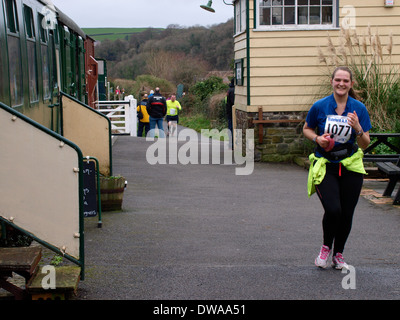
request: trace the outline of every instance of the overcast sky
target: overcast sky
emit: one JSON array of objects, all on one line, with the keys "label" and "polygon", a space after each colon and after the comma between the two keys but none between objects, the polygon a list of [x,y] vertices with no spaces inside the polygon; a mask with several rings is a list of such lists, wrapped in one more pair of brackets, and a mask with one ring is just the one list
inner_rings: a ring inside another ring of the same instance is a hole
[{"label": "overcast sky", "polygon": [[[215,14],[200,8],[200,5],[206,5],[209,0],[53,0],[54,5],[77,23],[81,28],[90,27],[159,27],[164,28],[171,24],[176,24],[185,27],[197,25],[206,26],[223,23],[233,17],[234,13],[233,5],[225,5],[223,0],[213,0],[212,6],[215,10]],[[232,3],[232,0],[225,0],[225,3]]]}]

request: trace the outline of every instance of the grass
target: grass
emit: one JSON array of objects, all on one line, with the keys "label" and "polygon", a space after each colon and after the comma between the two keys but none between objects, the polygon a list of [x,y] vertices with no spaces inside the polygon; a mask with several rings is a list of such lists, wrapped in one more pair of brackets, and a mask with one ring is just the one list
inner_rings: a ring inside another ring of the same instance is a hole
[{"label": "grass", "polygon": [[200,114],[194,114],[196,115],[186,116],[179,116],[179,124],[185,127],[186,127],[190,128],[198,132],[201,132],[201,129],[211,129],[211,123],[210,119],[207,119],[204,115]]},{"label": "grass", "polygon": [[[193,114],[189,116],[179,116],[179,124],[185,127],[191,128],[192,129],[203,134],[204,135],[209,138],[217,139],[221,141],[229,141],[229,138],[227,134],[222,134],[222,128],[213,128],[212,121],[203,114]],[[209,130],[202,132],[202,129]]]}]

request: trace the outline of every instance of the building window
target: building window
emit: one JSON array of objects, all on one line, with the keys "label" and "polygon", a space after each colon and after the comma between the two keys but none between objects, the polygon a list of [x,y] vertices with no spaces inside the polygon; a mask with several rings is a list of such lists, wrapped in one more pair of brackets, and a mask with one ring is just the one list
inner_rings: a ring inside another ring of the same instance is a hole
[{"label": "building window", "polygon": [[241,86],[243,85],[243,71],[244,59],[237,59],[239,60],[235,60],[235,73],[236,85]]},{"label": "building window", "polygon": [[235,33],[238,34],[245,31],[246,29],[246,0],[238,0],[234,3],[235,9]]},{"label": "building window", "polygon": [[336,26],[336,4],[337,0],[258,0],[258,15],[257,27],[261,29],[304,29],[327,28],[332,28]]}]

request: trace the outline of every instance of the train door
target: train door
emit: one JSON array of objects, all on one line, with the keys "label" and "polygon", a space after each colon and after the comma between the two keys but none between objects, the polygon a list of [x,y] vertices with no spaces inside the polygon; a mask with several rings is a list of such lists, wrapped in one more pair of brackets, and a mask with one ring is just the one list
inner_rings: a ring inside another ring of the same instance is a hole
[{"label": "train door", "polygon": [[60,46],[62,63],[61,64],[63,69],[61,75],[62,73],[62,83],[61,90],[67,94],[71,95],[72,76],[71,61],[71,38],[69,28],[65,26],[60,29]]},{"label": "train door", "polygon": [[107,61],[103,59],[96,59],[98,63],[98,89],[99,101],[104,101],[109,100],[109,95],[107,81]]},{"label": "train door", "polygon": [[76,54],[77,52],[77,83],[78,99],[82,102],[88,105],[87,100],[86,88],[85,79],[85,53],[84,42],[81,36],[78,36]]},{"label": "train door", "polygon": [[59,91],[61,90],[62,86],[62,79],[61,73],[62,75],[61,64],[60,43],[60,36],[57,29],[59,27],[56,27],[56,29],[51,34],[52,39],[51,44],[53,46],[52,50],[51,50],[54,61],[52,65],[56,69],[53,69],[53,97],[59,95]]},{"label": "train door", "polygon": [[[24,4],[23,8],[23,12],[25,27],[26,47],[27,53],[28,75],[29,102],[30,107],[34,106],[37,107],[39,102],[39,92],[38,79],[37,56],[36,35],[36,31],[34,23],[33,12],[32,8]],[[37,119],[37,120],[43,124],[43,119]]]},{"label": "train door", "polygon": [[76,79],[77,71],[77,53],[76,55],[77,48],[76,35],[72,32],[70,32],[70,67],[71,72],[69,76],[70,85],[70,89],[69,94],[74,97],[78,99],[77,92],[77,77]]},{"label": "train door", "polygon": [[49,107],[52,108],[52,122],[51,126],[53,131],[59,132],[60,124],[60,113],[59,90],[60,77],[59,62],[59,53],[57,48],[56,50],[56,41],[55,36],[57,33],[52,30],[49,33],[49,67],[49,75],[50,97],[50,103]]},{"label": "train door", "polygon": [[0,7],[2,14],[1,12],[0,19],[0,102],[5,102],[6,93],[5,95],[7,78],[5,73],[6,67],[6,59],[7,54],[5,40],[6,36],[5,29],[5,21],[4,16],[3,1],[0,1]]},{"label": "train door", "polygon": [[49,34],[48,29],[43,28],[42,21],[46,18],[42,14],[38,13],[38,27],[40,39],[40,53],[42,84],[42,92],[43,102],[46,104],[51,103],[51,87],[50,83],[51,67],[49,44]]}]

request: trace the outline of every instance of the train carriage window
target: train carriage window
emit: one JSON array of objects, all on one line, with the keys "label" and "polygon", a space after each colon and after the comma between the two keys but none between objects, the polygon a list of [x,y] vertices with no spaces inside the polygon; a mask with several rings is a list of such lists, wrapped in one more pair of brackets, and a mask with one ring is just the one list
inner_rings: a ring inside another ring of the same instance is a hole
[{"label": "train carriage window", "polygon": [[63,81],[62,85],[63,91],[71,95],[72,93],[71,91],[73,86],[71,85],[73,84],[72,77],[73,74],[72,70],[72,66],[71,47],[72,47],[71,40],[71,35],[69,30],[68,27],[64,26],[63,30],[64,39],[59,39],[62,40],[61,45],[61,53],[63,58],[64,70]]},{"label": "train carriage window", "polygon": [[48,36],[47,29],[44,28],[42,24],[42,20],[43,22],[45,18],[42,14],[38,14],[38,22],[40,37],[41,42],[43,43],[47,43],[48,41]]},{"label": "train carriage window", "polygon": [[47,100],[50,99],[51,94],[50,89],[50,72],[49,67],[50,63],[49,62],[49,58],[48,47],[45,45],[41,45],[41,50],[42,66],[43,86],[43,99]]},{"label": "train carriage window", "polygon": [[33,16],[32,9],[29,7],[25,5],[24,6],[24,18],[25,22],[26,34],[28,38],[33,39],[35,38],[35,29],[33,23]]},{"label": "train carriage window", "polygon": [[27,41],[28,69],[29,67],[29,88],[30,102],[34,102],[38,101],[38,91],[37,60],[36,53],[35,32],[32,9],[28,6],[24,6],[24,16]]},{"label": "train carriage window", "polygon": [[41,49],[42,70],[43,86],[43,100],[47,100],[51,98],[50,83],[50,67],[48,47],[47,42],[48,44],[48,30],[44,28],[41,22],[44,21],[44,17],[42,14],[38,14],[38,25],[40,37]]},{"label": "train carriage window", "polygon": [[6,0],[6,8],[7,26],[8,32],[14,33],[18,33],[19,32],[18,19],[15,0]]},{"label": "train carriage window", "polygon": [[7,25],[7,42],[8,56],[9,70],[10,92],[10,102],[12,107],[19,106],[23,104],[23,89],[22,80],[21,51],[19,31],[18,22],[17,9],[15,0],[5,0],[6,13]]},{"label": "train carriage window", "polygon": [[10,87],[11,106],[18,106],[23,104],[23,95],[22,74],[21,59],[20,38],[9,35],[8,38],[8,45],[9,65]]}]

